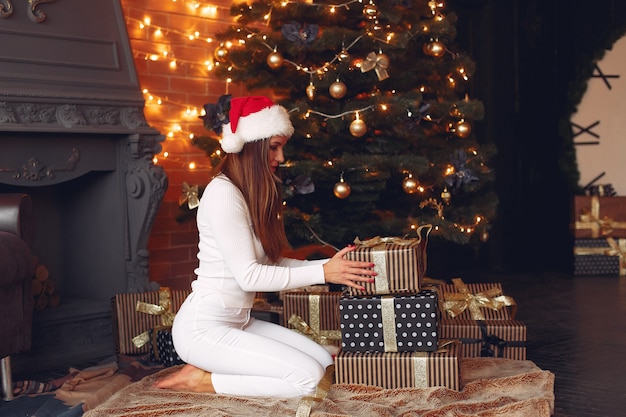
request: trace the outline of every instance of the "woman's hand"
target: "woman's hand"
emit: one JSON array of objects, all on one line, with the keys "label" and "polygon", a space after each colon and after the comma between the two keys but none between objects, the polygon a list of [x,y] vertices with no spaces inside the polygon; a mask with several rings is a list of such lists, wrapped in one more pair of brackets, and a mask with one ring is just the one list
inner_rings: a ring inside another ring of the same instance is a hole
[{"label": "woman's hand", "polygon": [[370,262],[356,261],[348,260],[344,258],[345,254],[356,249],[356,246],[351,245],[337,252],[328,262],[323,265],[325,281],[329,283],[349,286],[363,291],[363,286],[358,284],[358,282],[374,282],[374,276],[378,274],[372,270],[374,264]]}]

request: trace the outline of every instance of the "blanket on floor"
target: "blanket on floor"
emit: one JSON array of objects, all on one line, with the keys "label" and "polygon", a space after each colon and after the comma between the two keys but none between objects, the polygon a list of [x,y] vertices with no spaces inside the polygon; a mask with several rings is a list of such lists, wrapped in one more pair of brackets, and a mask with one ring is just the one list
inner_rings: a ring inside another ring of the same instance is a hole
[{"label": "blanket on floor", "polygon": [[60,378],[45,382],[34,380],[18,380],[13,383],[14,400],[6,402],[0,402],[0,417],[22,417],[26,416],[49,417],[80,417],[88,410],[102,403],[123,388],[151,374],[163,370],[163,366],[152,362],[146,356],[116,356],[103,360],[99,364],[81,369],[73,367],[69,368],[68,373]]},{"label": "blanket on floor", "polygon": [[466,358],[461,363],[461,392],[439,387],[420,389],[416,388],[388,389],[359,385],[335,384],[331,386],[326,396],[310,403],[307,407],[303,407],[303,398],[279,399],[248,397],[237,397],[215,394],[185,393],[160,390],[151,386],[156,379],[176,370],[179,367],[167,368],[126,386],[98,405],[86,411],[83,417],[142,417],[169,416],[238,417],[247,416],[264,417],[301,416],[306,409],[305,415],[321,417],[427,417],[442,416],[459,417],[463,416],[490,417],[502,416],[529,417],[552,416],[554,409],[554,376],[551,372],[539,369],[533,362],[493,358]]}]

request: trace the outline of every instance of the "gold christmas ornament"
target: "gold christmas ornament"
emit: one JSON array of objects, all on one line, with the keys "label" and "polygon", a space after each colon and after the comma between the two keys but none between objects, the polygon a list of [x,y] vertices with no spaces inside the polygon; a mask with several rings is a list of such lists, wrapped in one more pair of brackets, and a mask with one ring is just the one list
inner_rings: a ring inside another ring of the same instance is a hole
[{"label": "gold christmas ornament", "polygon": [[308,99],[310,100],[314,100],[315,98],[316,93],[316,89],[315,85],[311,82],[306,88],[306,94]]},{"label": "gold christmas ornament", "polygon": [[471,132],[471,124],[464,120],[460,120],[455,126],[455,135],[461,138],[465,138],[469,136]]},{"label": "gold christmas ornament", "polygon": [[337,198],[343,199],[347,198],[350,194],[351,193],[351,189],[350,185],[346,182],[344,181],[343,177],[342,177],[339,182],[336,183],[333,190],[334,194]]},{"label": "gold christmas ornament", "polygon": [[417,192],[419,188],[418,182],[411,176],[413,175],[409,175],[403,180],[402,185],[402,187],[404,191],[408,194],[413,194]]},{"label": "gold christmas ornament", "polygon": [[337,57],[340,62],[344,62],[350,59],[350,55],[346,49],[342,49],[342,50],[337,56]]},{"label": "gold christmas ornament", "polygon": [[436,40],[424,43],[423,48],[423,52],[427,55],[438,58],[443,56],[445,53],[445,48],[444,44]]},{"label": "gold christmas ornament", "polygon": [[226,62],[228,58],[228,49],[222,45],[221,45],[215,49],[214,54],[215,59],[220,62]]},{"label": "gold christmas ornament", "polygon": [[282,55],[276,51],[272,51],[268,56],[266,61],[268,66],[272,69],[275,69],[279,68],[283,65],[284,59]]},{"label": "gold christmas ornament", "polygon": [[451,194],[448,190],[447,187],[444,187],[444,189],[441,194],[441,199],[448,205],[451,199]]},{"label": "gold christmas ornament", "polygon": [[355,137],[362,137],[367,131],[367,127],[364,121],[357,117],[356,119],[351,122],[349,129],[351,134]]},{"label": "gold christmas ornament", "polygon": [[376,20],[379,14],[379,11],[376,5],[371,3],[366,5],[363,8],[363,14],[366,18],[370,20]]},{"label": "gold christmas ornament", "polygon": [[347,86],[342,82],[338,80],[337,80],[330,85],[329,89],[329,93],[332,97],[336,99],[340,99],[344,97],[346,95],[347,91]]}]

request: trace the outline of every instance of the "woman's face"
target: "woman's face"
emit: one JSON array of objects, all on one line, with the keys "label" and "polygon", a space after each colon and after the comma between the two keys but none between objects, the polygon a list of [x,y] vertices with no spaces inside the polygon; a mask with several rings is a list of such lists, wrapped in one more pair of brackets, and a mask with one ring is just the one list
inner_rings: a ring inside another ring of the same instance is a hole
[{"label": "woman's face", "polygon": [[283,148],[287,142],[289,138],[286,136],[273,136],[270,138],[269,149],[269,165],[272,172],[276,173],[278,168],[280,164],[284,162]]}]

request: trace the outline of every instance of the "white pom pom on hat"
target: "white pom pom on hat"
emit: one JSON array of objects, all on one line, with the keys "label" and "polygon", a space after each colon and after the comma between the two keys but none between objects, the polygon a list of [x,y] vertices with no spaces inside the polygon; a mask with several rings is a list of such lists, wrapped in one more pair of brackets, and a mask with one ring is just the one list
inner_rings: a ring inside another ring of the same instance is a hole
[{"label": "white pom pom on hat", "polygon": [[228,153],[237,153],[241,151],[245,143],[260,140],[274,136],[285,136],[289,137],[294,133],[294,129],[286,109],[263,96],[247,96],[249,97],[232,98],[230,102],[229,122],[223,126],[223,132],[221,142],[222,149]]}]

